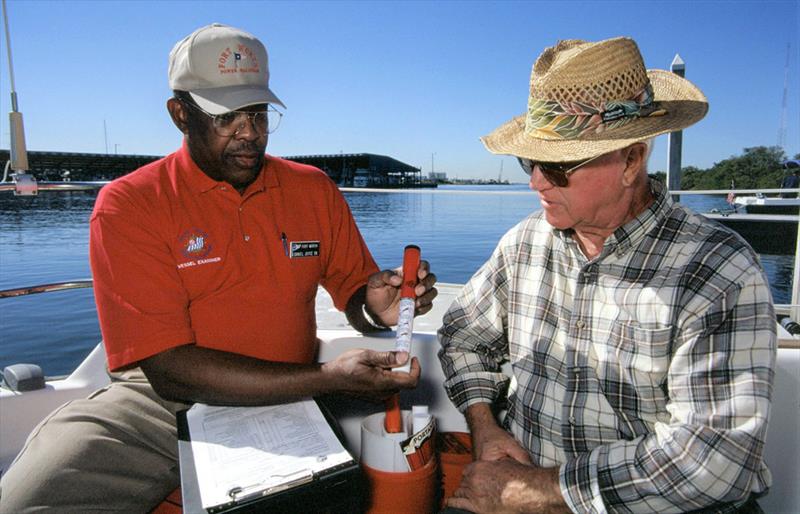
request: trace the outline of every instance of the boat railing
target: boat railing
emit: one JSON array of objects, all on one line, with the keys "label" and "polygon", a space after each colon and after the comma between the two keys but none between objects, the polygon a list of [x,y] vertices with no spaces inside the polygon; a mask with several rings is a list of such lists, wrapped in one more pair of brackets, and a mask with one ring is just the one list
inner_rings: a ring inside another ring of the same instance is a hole
[{"label": "boat railing", "polygon": [[726,189],[704,190],[670,190],[670,194],[675,195],[726,195],[731,193],[738,194],[768,194],[791,193],[800,193],[800,188],[757,188],[755,189]]},{"label": "boat railing", "polygon": [[78,280],[52,283],[30,286],[0,290],[0,299],[52,292],[69,290],[91,288],[92,286],[92,279],[80,279]]},{"label": "boat railing", "polygon": [[[530,195],[531,191],[516,191],[478,190],[402,189],[367,188],[355,187],[339,187],[340,191],[350,193],[387,193],[453,195],[497,195],[501,196],[510,195],[514,196],[523,195]],[[727,195],[731,193],[735,194],[763,194],[800,193],[800,188],[762,188],[758,189],[724,189],[702,190],[671,190],[670,195]],[[103,181],[40,181],[36,180],[35,185],[37,191],[82,191],[99,189],[111,182],[107,180]],[[0,182],[0,191],[16,191],[20,186],[14,181]]]},{"label": "boat railing", "polygon": [[86,191],[97,190],[108,184],[111,181],[31,181],[0,182],[0,191],[13,191],[15,195],[22,196],[33,196],[37,195],[39,191],[57,191],[61,192],[68,191]]}]

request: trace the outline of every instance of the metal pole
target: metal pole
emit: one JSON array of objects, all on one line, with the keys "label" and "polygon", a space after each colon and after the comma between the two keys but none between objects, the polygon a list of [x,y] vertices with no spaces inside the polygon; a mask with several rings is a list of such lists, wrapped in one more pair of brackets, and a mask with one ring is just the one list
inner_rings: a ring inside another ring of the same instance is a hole
[{"label": "metal pole", "polygon": [[[668,134],[668,157],[667,186],[670,191],[676,191],[681,189],[681,176],[682,144],[682,131],[675,131]],[[681,77],[685,77],[685,63],[677,53],[671,64],[671,71]],[[680,199],[679,195],[672,195],[673,200],[678,202]]]},{"label": "metal pole", "polygon": [[13,67],[13,63],[8,19],[6,1],[2,0],[2,7],[8,60],[9,74],[11,90],[11,102],[12,110],[9,114],[10,130],[10,166],[13,171],[25,171],[29,169],[24,132],[24,126],[22,113],[18,111],[18,104]]},{"label": "metal pole", "polygon": [[798,234],[796,250],[794,260],[793,283],[791,302],[792,306],[790,309],[790,317],[795,321],[800,321],[800,220],[798,220]]}]

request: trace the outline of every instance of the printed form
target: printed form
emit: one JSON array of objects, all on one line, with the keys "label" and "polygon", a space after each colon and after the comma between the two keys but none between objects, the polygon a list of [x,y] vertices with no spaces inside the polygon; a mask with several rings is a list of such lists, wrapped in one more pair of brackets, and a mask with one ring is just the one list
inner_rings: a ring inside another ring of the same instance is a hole
[{"label": "printed form", "polygon": [[205,509],[251,497],[266,495],[311,480],[315,474],[354,460],[336,436],[316,403],[311,399],[288,404],[258,407],[224,407],[195,404],[186,414],[202,504]]}]

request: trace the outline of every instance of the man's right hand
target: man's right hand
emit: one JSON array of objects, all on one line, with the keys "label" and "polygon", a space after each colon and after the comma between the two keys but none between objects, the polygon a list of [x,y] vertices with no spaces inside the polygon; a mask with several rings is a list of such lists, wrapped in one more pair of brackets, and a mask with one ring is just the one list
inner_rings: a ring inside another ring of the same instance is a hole
[{"label": "man's right hand", "polygon": [[477,460],[492,461],[510,458],[522,464],[531,465],[529,453],[514,439],[513,435],[499,426],[489,404],[483,403],[470,405],[465,413],[471,433],[473,445],[473,457]]},{"label": "man's right hand", "polygon": [[330,378],[336,385],[335,390],[343,392],[359,397],[377,401],[385,399],[403,389],[408,389],[416,387],[420,376],[420,366],[416,357],[412,358],[410,372],[394,372],[391,368],[404,365],[409,357],[408,353],[398,352],[379,352],[367,349],[352,349],[345,352],[333,360],[322,365],[322,372]]}]

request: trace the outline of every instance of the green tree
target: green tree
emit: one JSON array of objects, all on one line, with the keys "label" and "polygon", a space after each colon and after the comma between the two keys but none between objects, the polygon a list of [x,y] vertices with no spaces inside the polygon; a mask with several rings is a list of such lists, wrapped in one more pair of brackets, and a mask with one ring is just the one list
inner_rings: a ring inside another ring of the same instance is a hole
[{"label": "green tree", "polygon": [[781,148],[776,146],[771,147],[759,146],[744,149],[744,154],[740,156],[734,156],[716,163],[710,169],[702,170],[690,166],[682,169],[681,188],[686,190],[695,189],[729,189],[733,183],[736,189],[775,188],[779,187],[784,173],[781,165],[786,159],[785,153]]}]

